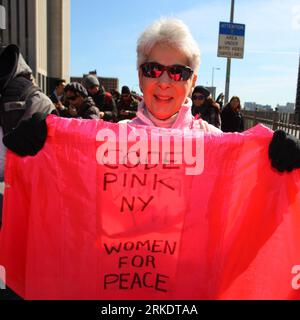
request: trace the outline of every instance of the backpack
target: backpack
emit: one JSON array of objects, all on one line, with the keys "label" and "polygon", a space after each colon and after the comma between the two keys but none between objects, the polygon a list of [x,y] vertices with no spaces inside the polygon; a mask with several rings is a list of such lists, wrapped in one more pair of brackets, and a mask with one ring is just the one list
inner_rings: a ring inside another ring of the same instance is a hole
[{"label": "backpack", "polygon": [[27,109],[30,108],[29,98],[37,92],[42,90],[36,86],[29,80],[21,76],[19,76],[10,81],[3,92],[1,92],[0,105],[0,124],[3,129],[3,133],[6,134],[7,133],[17,126],[22,117]]}]

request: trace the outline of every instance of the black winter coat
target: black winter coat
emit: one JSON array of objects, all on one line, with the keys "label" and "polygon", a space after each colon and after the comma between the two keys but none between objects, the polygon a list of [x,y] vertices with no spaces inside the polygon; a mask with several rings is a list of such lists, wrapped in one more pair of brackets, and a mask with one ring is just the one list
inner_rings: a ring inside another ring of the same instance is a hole
[{"label": "black winter coat", "polygon": [[102,92],[99,90],[96,94],[91,96],[94,101],[96,106],[100,111],[104,112],[104,120],[107,121],[113,122],[117,122],[117,119],[118,113],[116,104],[113,98],[110,93],[106,92]]},{"label": "black winter coat", "polygon": [[242,114],[238,111],[236,112],[232,110],[230,106],[226,106],[222,111],[221,115],[221,119],[222,123],[221,130],[224,132],[240,132],[244,131],[244,122]]},{"label": "black winter coat", "polygon": [[78,117],[80,117],[84,119],[101,119],[99,110],[96,106],[92,98],[90,97],[86,97],[88,98],[85,98],[83,103],[77,111],[78,115]]},{"label": "black winter coat", "polygon": [[196,116],[198,114],[201,118],[214,126],[218,128],[221,128],[221,121],[219,109],[213,106],[206,102],[201,106],[199,107],[192,106],[192,112],[193,116]]}]

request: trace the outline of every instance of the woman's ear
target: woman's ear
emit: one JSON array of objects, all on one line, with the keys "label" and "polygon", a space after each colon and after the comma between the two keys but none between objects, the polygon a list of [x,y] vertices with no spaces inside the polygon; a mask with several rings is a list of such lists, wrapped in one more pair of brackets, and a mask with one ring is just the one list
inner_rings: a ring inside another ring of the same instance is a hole
[{"label": "woman's ear", "polygon": [[196,86],[197,79],[197,75],[195,74],[193,74],[192,81],[192,83],[191,88],[189,93],[189,97],[191,97],[195,86]]},{"label": "woman's ear", "polygon": [[192,84],[192,91],[194,89],[195,85],[196,85],[197,79],[198,78],[196,74],[193,75]]}]

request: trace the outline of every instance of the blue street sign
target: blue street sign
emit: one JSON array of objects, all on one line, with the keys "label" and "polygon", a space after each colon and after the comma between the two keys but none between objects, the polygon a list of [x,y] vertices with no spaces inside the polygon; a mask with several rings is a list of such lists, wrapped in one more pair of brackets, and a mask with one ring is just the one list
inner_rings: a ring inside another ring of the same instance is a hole
[{"label": "blue street sign", "polygon": [[232,23],[226,22],[220,22],[219,27],[219,35],[218,50],[217,57],[237,58],[242,59],[244,54],[244,44],[245,28],[245,24]]},{"label": "blue street sign", "polygon": [[220,22],[219,29],[219,34],[230,35],[243,36],[244,38],[245,32],[245,24],[241,24],[224,22]]}]

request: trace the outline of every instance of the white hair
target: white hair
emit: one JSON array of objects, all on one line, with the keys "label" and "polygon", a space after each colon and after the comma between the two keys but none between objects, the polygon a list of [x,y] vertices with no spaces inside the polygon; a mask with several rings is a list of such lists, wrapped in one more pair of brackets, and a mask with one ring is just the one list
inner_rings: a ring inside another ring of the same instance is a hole
[{"label": "white hair", "polygon": [[151,50],[157,43],[161,43],[166,44],[180,51],[185,54],[188,60],[190,66],[194,71],[197,75],[200,62],[200,50],[196,42],[190,32],[188,28],[181,20],[173,18],[161,18],[145,29],[138,39],[137,44],[137,69],[143,63],[147,61],[149,55]]}]

